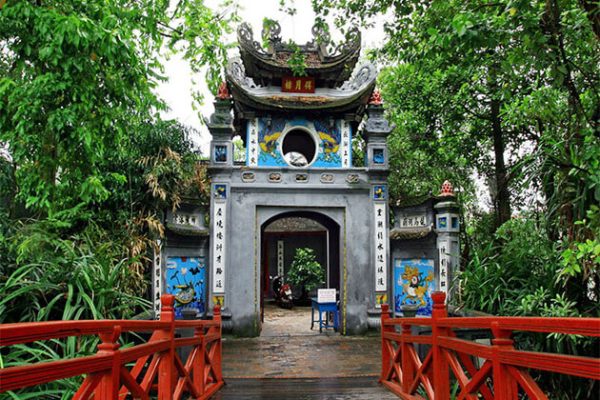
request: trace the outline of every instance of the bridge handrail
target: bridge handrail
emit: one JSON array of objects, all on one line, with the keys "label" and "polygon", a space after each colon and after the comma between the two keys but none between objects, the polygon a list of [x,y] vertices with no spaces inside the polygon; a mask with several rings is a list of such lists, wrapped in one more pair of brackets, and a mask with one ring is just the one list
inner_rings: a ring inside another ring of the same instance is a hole
[{"label": "bridge handrail", "polygon": [[[221,370],[221,316],[219,307],[215,307],[213,320],[175,321],[173,307],[174,299],[173,295],[163,295],[161,299],[162,309],[159,321],[99,320],[36,322],[0,325],[0,347],[36,341],[86,335],[98,335],[101,340],[96,355],[16,366],[0,369],[0,393],[41,384],[61,379],[82,375],[86,376],[74,399],[113,399],[130,393],[136,398],[149,399],[151,391],[157,389],[159,399],[178,399],[187,391],[196,398],[207,399],[224,385]],[[122,332],[153,332],[148,342],[121,349],[117,341]],[[184,364],[174,349],[192,346],[189,357]],[[175,338],[175,330],[183,328],[194,329],[194,335],[190,337]],[[129,371],[126,365],[135,361],[135,365]]]},{"label": "bridge handrail", "polygon": [[[491,317],[448,317],[445,302],[445,292],[435,292],[432,296],[434,304],[431,318],[390,318],[388,305],[382,305],[381,327],[382,347],[382,366],[380,382],[401,398],[422,399],[416,392],[420,388],[431,398],[446,400],[450,398],[450,375],[453,374],[460,387],[457,398],[474,399],[479,395],[488,400],[495,399],[500,400],[517,399],[520,392],[534,399],[544,399],[548,398],[529,373],[529,369],[572,375],[594,380],[600,380],[600,358],[516,350],[512,338],[514,331],[567,334],[591,337],[600,337],[600,318]],[[492,331],[490,345],[456,337],[461,329],[486,329]],[[431,326],[431,334],[413,335],[412,326]],[[414,344],[429,345],[430,349],[422,360],[419,356]],[[483,359],[483,363],[478,369],[474,358]]]},{"label": "bridge handrail", "polygon": [[[547,333],[575,334],[593,337],[600,337],[600,318],[547,317],[445,317],[437,319],[436,324],[441,327],[454,328],[491,329],[495,327],[505,330]],[[402,326],[406,325],[419,326],[431,326],[431,318],[416,317],[414,318],[390,318],[382,323],[386,326]]]},{"label": "bridge handrail", "polygon": [[[79,320],[75,321],[56,321],[21,323],[0,324],[0,346],[8,346],[18,344],[23,344],[36,341],[64,338],[66,337],[91,335],[111,332],[114,326],[120,326],[122,332],[150,332],[160,329],[165,329],[169,327],[169,322],[163,321],[137,320]],[[219,325],[213,320],[201,320],[181,321],[179,320],[175,322],[175,329],[209,327],[216,327]]]}]

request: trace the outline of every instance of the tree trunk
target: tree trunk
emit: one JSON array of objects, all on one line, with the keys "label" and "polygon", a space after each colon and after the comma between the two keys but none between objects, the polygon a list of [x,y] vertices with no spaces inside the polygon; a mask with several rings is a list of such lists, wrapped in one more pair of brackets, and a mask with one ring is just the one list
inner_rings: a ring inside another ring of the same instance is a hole
[{"label": "tree trunk", "polygon": [[495,159],[494,172],[497,192],[495,200],[496,224],[496,229],[511,218],[510,195],[508,184],[508,179],[504,157],[505,147],[501,123],[500,110],[500,101],[494,97],[496,90],[496,82],[492,77],[491,86],[492,90],[491,93],[492,97],[491,102],[491,124],[493,140],[493,147]]}]

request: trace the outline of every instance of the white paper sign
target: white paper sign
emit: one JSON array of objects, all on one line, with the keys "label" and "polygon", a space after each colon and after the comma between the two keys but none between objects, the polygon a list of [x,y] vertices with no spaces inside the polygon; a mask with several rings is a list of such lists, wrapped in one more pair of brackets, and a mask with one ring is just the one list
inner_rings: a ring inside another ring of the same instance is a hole
[{"label": "white paper sign", "polygon": [[385,203],[380,203],[378,202],[374,204],[375,227],[374,231],[375,261],[375,266],[376,292],[382,292],[387,290],[387,221]]},{"label": "white paper sign", "polygon": [[318,303],[335,303],[336,301],[336,289],[318,289],[317,294],[317,299]]}]

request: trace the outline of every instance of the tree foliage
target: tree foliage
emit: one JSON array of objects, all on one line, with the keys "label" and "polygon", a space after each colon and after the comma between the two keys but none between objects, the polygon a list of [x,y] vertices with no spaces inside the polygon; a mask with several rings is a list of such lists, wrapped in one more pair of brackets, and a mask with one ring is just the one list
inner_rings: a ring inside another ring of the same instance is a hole
[{"label": "tree foliage", "polygon": [[302,287],[303,293],[309,292],[315,289],[325,281],[325,274],[322,266],[316,261],[316,257],[313,249],[309,248],[297,248],[291,265],[286,278],[293,284]]},{"label": "tree foliage", "polygon": [[196,70],[207,65],[209,86],[215,90],[220,78],[220,67],[224,64],[226,47],[221,39],[235,17],[217,14],[198,0],[183,0],[175,4],[162,0],[149,0],[141,2],[117,1],[27,1],[12,0],[4,3],[0,11],[0,109],[0,141],[8,145],[11,157],[15,164],[16,194],[15,198],[40,215],[51,216],[82,204],[98,204],[110,198],[108,187],[127,183],[127,177],[118,169],[107,169],[107,160],[131,150],[137,132],[160,119],[156,113],[166,106],[155,94],[156,85],[163,80],[161,60],[171,52],[180,53]]},{"label": "tree foliage", "polygon": [[[162,218],[166,208],[176,208],[183,199],[191,197],[202,203],[208,201],[206,172],[192,146],[191,137],[197,132],[176,122],[163,120],[159,113],[167,107],[156,93],[156,86],[163,80],[163,60],[174,54],[188,61],[193,71],[205,71],[209,87],[216,90],[228,48],[223,39],[237,19],[235,7],[214,12],[200,0],[87,1],[9,0],[0,2],[0,196],[0,291],[7,292],[0,307],[0,320],[9,321],[61,318],[56,312],[70,296],[81,300],[81,311],[68,317],[110,317],[127,310],[99,304],[116,302],[138,311],[134,297],[145,293],[148,280],[144,278],[155,239],[163,235]],[[95,277],[103,277],[112,283],[105,289]],[[69,281],[83,284],[69,287]],[[23,305],[30,305],[27,312],[22,312]],[[50,311],[49,302],[57,306]]]},{"label": "tree foliage", "polygon": [[[349,1],[315,1],[317,10],[324,14],[332,8],[337,11],[337,22],[348,27],[350,18],[355,23],[367,23],[383,13],[390,17],[384,26],[387,36],[385,43],[373,54],[389,64],[379,81],[392,118],[399,126],[390,143],[396,160],[392,159],[393,173],[404,182],[410,179],[413,165],[430,176],[437,170],[450,169],[465,178],[472,169],[489,181],[498,226],[510,218],[511,210],[523,200],[526,186],[534,185],[550,198],[561,192],[558,202],[571,208],[568,224],[584,218],[589,203],[600,200],[597,191],[599,146],[598,125],[599,120],[597,15],[586,8],[587,2],[550,0],[533,2],[517,1],[484,2],[438,1],[431,2]],[[571,185],[569,194],[556,186]],[[564,172],[572,174],[563,182]],[[399,166],[409,164],[408,170]]]},{"label": "tree foliage", "polygon": [[[383,22],[386,39],[369,54],[384,66],[379,81],[389,118],[398,127],[387,140],[390,151],[390,194],[400,200],[437,190],[444,179],[450,179],[460,188],[459,197],[464,212],[463,269],[459,302],[469,307],[499,314],[561,316],[598,316],[600,235],[598,204],[600,200],[600,98],[599,85],[600,23],[597,3],[585,0],[418,1],[314,0],[313,5],[321,19],[333,19],[341,29],[356,25],[369,26]],[[479,208],[475,191],[481,184],[476,178],[485,181],[492,200],[492,213],[473,212]],[[553,351],[584,351],[581,341]],[[581,391],[564,390],[565,398],[583,395]]]},{"label": "tree foliage", "polygon": [[[202,203],[208,202],[206,170],[190,143],[195,130],[161,118],[160,113],[167,106],[156,93],[157,85],[164,80],[163,61],[173,54],[186,60],[194,72],[205,71],[209,88],[216,90],[228,48],[222,39],[237,18],[235,9],[213,11],[200,0],[85,1],[25,0],[1,0],[0,11],[0,322],[38,321],[60,319],[130,318],[150,307],[145,297],[148,282],[147,269],[156,239],[163,235],[163,212],[190,198]],[[96,351],[97,339],[93,337],[15,347],[0,359],[4,366],[90,354]],[[12,395],[23,398],[70,398],[81,381],[77,377]]]}]

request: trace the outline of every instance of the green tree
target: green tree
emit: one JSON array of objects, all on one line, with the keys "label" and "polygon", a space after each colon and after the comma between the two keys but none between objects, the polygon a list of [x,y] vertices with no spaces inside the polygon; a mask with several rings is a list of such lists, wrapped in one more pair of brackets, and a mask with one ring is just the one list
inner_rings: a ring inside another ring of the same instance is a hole
[{"label": "green tree", "polygon": [[466,178],[471,168],[489,180],[496,218],[496,227],[507,221],[526,193],[525,187],[537,187],[565,219],[564,229],[573,229],[575,221],[584,218],[590,202],[599,200],[597,191],[599,146],[598,140],[599,98],[597,89],[598,19],[591,2],[569,0],[474,2],[451,1],[409,2],[341,0],[318,0],[312,3],[319,14],[333,16],[339,26],[368,25],[383,14],[390,16],[384,26],[388,39],[372,54],[388,64],[380,82],[392,118],[399,128],[389,141],[392,152],[392,182],[405,171],[422,170],[428,177],[449,169]]},{"label": "green tree", "polygon": [[180,53],[195,70],[208,66],[208,85],[215,90],[220,78],[220,69],[226,58],[222,35],[230,30],[230,23],[236,19],[235,14],[219,14],[206,7],[201,0],[171,2],[162,0],[128,1],[41,1],[9,0],[0,5],[0,117],[0,142],[6,145],[15,165],[14,172],[18,199],[39,216],[52,216],[82,204],[98,204],[108,199],[111,194],[107,187],[117,183],[126,184],[127,178],[122,171],[105,169],[107,159],[126,153],[132,148],[132,137],[148,123],[152,124],[160,120],[157,112],[166,107],[155,93],[156,84],[163,80],[161,60],[170,53]]},{"label": "green tree", "polygon": [[325,279],[324,271],[321,265],[316,261],[316,257],[313,249],[309,248],[297,248],[290,268],[287,275],[287,279],[293,284],[302,287],[302,298],[304,299],[308,296],[308,292],[312,291],[324,283]]}]

